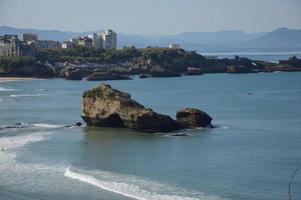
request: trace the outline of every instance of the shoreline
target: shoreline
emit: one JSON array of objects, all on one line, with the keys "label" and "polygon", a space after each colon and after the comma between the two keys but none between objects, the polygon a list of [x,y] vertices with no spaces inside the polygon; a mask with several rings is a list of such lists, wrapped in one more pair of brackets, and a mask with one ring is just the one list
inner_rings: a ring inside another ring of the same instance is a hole
[{"label": "shoreline", "polygon": [[[184,74],[186,73],[181,73],[180,76],[176,76],[176,77],[187,76],[189,77],[194,76],[202,76],[206,74],[248,74],[267,73],[273,73],[286,72],[290,73],[295,72],[301,72],[301,69],[296,69],[298,70],[283,70],[267,71],[263,71],[245,72],[205,72],[201,74],[192,75]],[[43,78],[29,77],[0,77],[0,83],[5,83],[9,82],[22,81],[41,80],[50,79],[55,79],[74,80],[72,79],[68,79],[60,77]],[[175,77],[173,76],[159,76],[161,77],[154,76],[150,76],[147,78],[166,78]],[[114,79],[110,79],[106,80],[94,80],[97,81],[107,81],[116,80]],[[139,77],[139,74],[133,74],[131,75],[128,76],[135,76]],[[84,78],[80,80],[84,80],[88,77],[82,77]],[[123,79],[115,79],[118,80],[125,80]]]},{"label": "shoreline", "polygon": [[7,82],[18,81],[22,81],[35,80],[39,78],[37,78],[23,77],[0,77],[0,83]]}]

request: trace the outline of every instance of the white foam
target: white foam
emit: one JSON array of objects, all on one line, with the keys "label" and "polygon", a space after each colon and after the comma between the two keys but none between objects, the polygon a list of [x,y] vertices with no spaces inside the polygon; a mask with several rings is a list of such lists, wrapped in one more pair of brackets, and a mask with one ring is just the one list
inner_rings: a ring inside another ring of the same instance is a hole
[{"label": "white foam", "polygon": [[[217,200],[221,198],[213,196],[206,195],[202,193],[184,191],[182,196],[182,194],[170,195],[184,190],[178,189],[180,188],[175,188],[160,184],[153,184],[146,189],[142,188],[137,180],[135,180],[136,184],[112,181],[102,180],[96,178],[90,175],[75,172],[70,170],[70,168],[67,168],[64,174],[64,176],[83,182],[87,183],[105,190],[116,193],[121,195],[139,200]],[[159,191],[164,191],[168,194],[160,194]],[[155,188],[158,191],[154,191]],[[124,179],[119,178],[123,181]]]},{"label": "white foam", "polygon": [[0,87],[0,91],[3,92],[16,91],[15,89],[6,88]]},{"label": "white foam", "polygon": [[30,97],[41,96],[45,96],[48,94],[25,94],[23,95],[9,95],[12,97]]},{"label": "white foam", "polygon": [[222,126],[217,128],[223,129],[226,130],[231,128],[228,126]]},{"label": "white foam", "polygon": [[45,140],[45,139],[44,135],[47,133],[34,133],[36,134],[22,135],[7,137],[0,137],[0,148],[3,148],[4,150],[8,150],[23,146],[30,143]]},{"label": "white foam", "polygon": [[62,127],[62,126],[51,124],[46,124],[40,123],[42,124],[33,124],[34,127],[49,128],[58,128]]}]

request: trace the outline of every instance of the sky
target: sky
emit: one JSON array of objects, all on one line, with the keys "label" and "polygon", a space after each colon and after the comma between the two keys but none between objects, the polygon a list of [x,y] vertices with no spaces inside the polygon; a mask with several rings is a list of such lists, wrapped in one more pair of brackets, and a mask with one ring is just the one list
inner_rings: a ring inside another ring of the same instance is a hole
[{"label": "sky", "polygon": [[0,0],[0,26],[11,26],[19,28],[51,29],[76,32],[91,31],[106,29],[112,29],[118,32],[133,34],[166,35],[194,31],[206,31],[213,32],[227,30],[241,30],[247,32],[271,31],[281,27],[297,29],[301,29],[301,0]]}]

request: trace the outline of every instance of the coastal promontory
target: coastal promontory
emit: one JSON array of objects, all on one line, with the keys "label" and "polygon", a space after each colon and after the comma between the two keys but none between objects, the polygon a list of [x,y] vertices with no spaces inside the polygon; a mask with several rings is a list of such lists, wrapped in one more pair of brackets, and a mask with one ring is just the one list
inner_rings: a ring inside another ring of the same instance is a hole
[{"label": "coastal promontory", "polygon": [[[123,128],[128,128],[144,132],[154,133],[155,132],[171,132],[185,128],[206,127],[211,127],[211,122],[212,118],[204,112],[197,109],[185,109],[180,112],[179,117],[176,121],[171,116],[161,114],[156,112],[151,109],[145,107],[131,98],[130,94],[112,88],[110,85],[103,84],[83,93],[83,113],[82,117],[87,124],[87,126],[114,127]],[[207,118],[199,117],[200,113]]]}]

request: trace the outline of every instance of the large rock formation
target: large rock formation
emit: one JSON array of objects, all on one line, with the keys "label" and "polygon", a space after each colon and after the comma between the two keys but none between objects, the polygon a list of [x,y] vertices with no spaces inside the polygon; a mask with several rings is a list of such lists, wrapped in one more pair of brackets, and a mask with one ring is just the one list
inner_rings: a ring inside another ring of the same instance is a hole
[{"label": "large rock formation", "polygon": [[189,123],[182,123],[185,117],[183,115],[179,115],[181,120],[180,119],[180,123],[169,116],[157,113],[150,109],[145,108],[144,106],[137,102],[133,100],[129,94],[122,92],[112,88],[108,85],[103,84],[99,86],[90,90],[84,92],[83,97],[83,113],[82,117],[88,126],[118,127],[129,128],[144,132],[169,132],[192,126],[192,124],[196,126],[206,124],[206,126],[211,124],[211,119],[208,125],[207,122],[201,123],[197,117],[196,123],[190,123],[192,117],[193,113],[188,118]]}]

